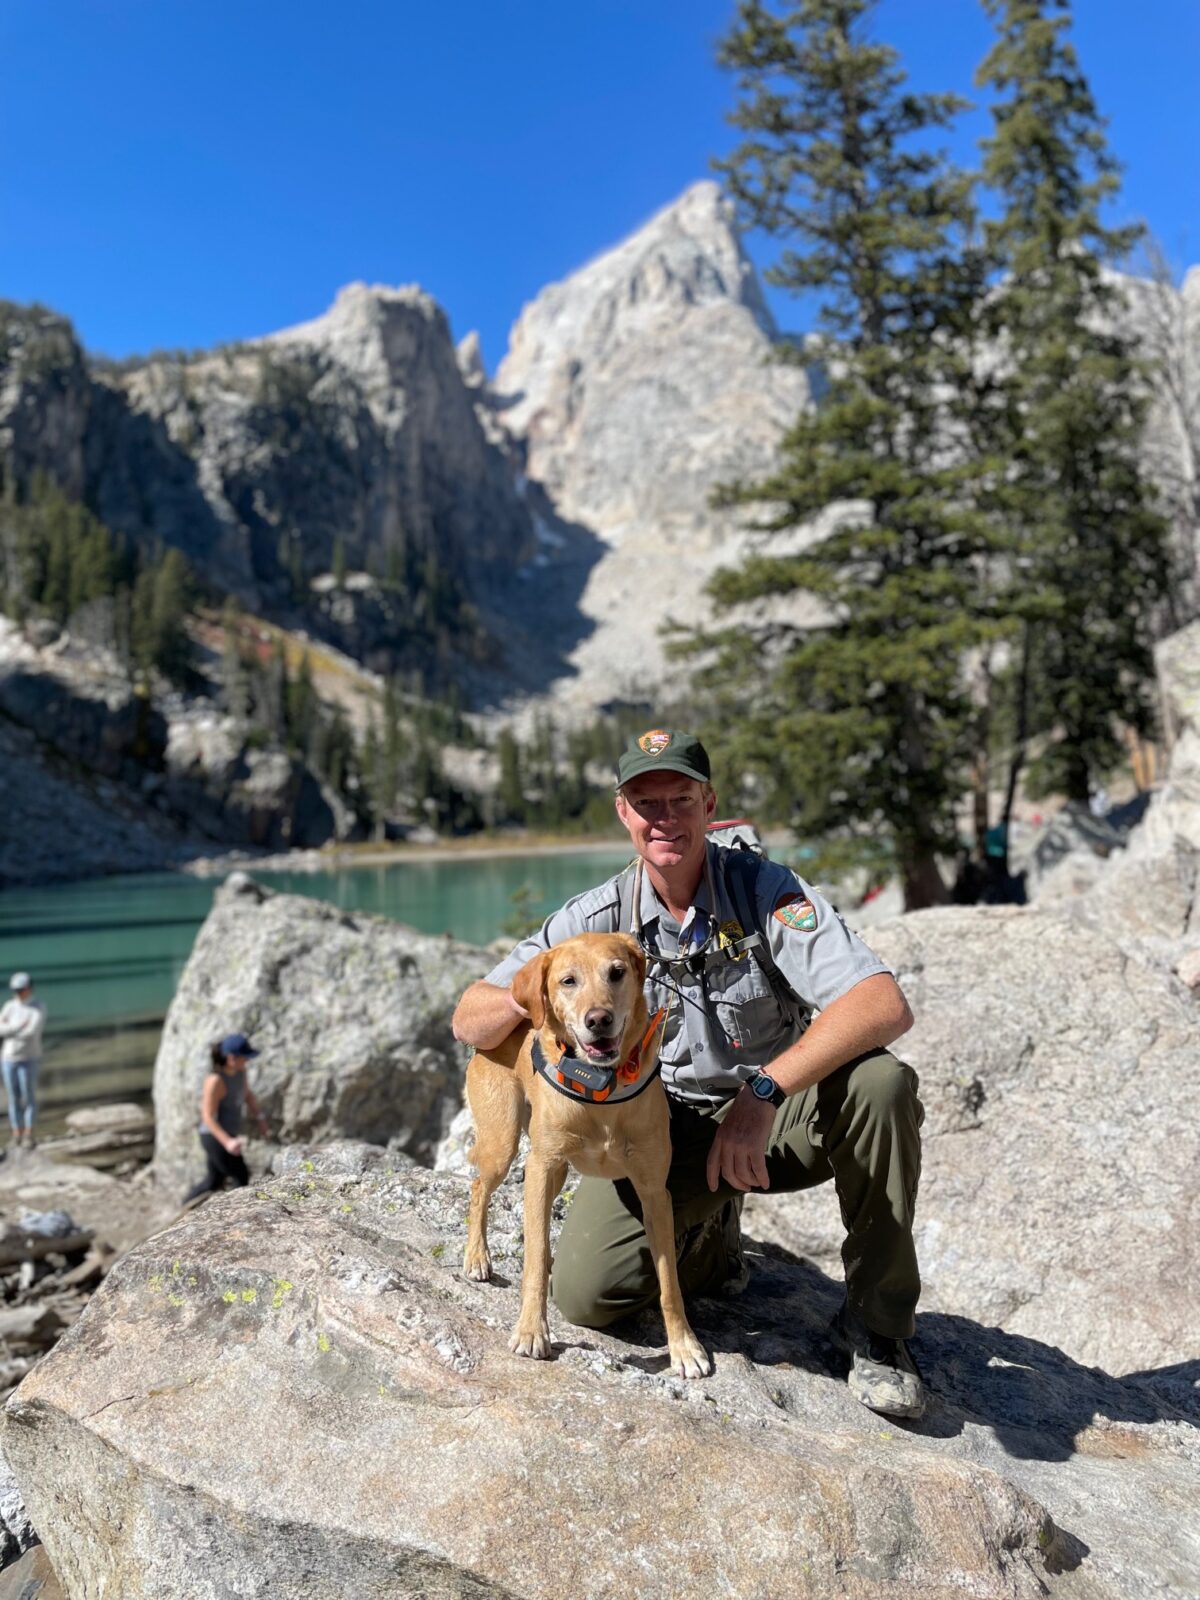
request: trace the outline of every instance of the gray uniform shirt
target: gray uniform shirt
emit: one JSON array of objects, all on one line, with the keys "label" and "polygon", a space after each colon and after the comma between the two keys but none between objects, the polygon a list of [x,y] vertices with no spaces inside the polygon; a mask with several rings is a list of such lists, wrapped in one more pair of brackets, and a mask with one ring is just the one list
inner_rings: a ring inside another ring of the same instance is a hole
[{"label": "gray uniform shirt", "polygon": [[[699,1105],[717,1105],[730,1098],[753,1071],[768,1064],[800,1035],[797,1021],[783,1010],[756,955],[748,953],[738,960],[720,961],[701,974],[666,975],[652,964],[645,991],[651,1011],[668,1007],[661,1053],[663,1080],[670,1094]],[[776,969],[805,1009],[825,1009],[865,977],[889,971],[821,896],[783,864],[752,858],[756,921],[769,945]],[[755,930],[742,928],[723,866],[728,850],[708,843],[710,873],[703,874],[685,923],[678,925],[659,901],[647,874],[642,872],[640,909],[643,934],[651,949],[668,956],[677,952],[681,933],[714,923],[734,939]],[[621,874],[567,902],[488,974],[486,982],[506,987],[528,959],[579,933],[618,931]]]}]

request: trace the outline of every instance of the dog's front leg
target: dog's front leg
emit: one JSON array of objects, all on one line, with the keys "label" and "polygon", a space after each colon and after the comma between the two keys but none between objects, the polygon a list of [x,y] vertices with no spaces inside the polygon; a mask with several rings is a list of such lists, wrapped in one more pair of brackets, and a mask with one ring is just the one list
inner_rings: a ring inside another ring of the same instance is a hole
[{"label": "dog's front leg", "polygon": [[671,1371],[685,1378],[700,1378],[712,1372],[711,1361],[689,1324],[684,1308],[675,1252],[673,1206],[666,1187],[642,1188],[635,1179],[635,1184],[642,1207],[644,1224],[660,1288],[661,1307],[667,1334]]},{"label": "dog's front leg", "polygon": [[547,1314],[548,1281],[550,1260],[549,1229],[552,1203],[564,1184],[567,1171],[566,1162],[546,1162],[533,1149],[526,1163],[524,1178],[524,1255],[521,1310],[518,1322],[510,1339],[510,1348],[519,1355],[545,1360],[552,1353]]}]

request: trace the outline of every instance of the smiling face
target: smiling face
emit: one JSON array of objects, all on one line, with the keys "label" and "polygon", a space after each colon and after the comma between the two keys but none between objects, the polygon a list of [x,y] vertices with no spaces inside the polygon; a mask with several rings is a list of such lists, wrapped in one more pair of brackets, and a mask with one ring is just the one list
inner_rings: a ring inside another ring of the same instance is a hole
[{"label": "smiling face", "polygon": [[675,772],[645,773],[627,782],[616,796],[616,810],[638,853],[648,864],[672,875],[694,870],[698,877],[704,858],[706,826],[715,809],[716,799],[712,787]]},{"label": "smiling face", "polygon": [[580,1057],[599,1066],[610,1066],[623,1059],[631,1042],[626,1038],[632,1018],[635,1033],[644,1018],[645,959],[635,940],[624,934],[585,934],[570,939],[528,962],[513,979],[512,994],[529,1013],[534,1027],[551,1026],[561,1042],[572,1045]]}]

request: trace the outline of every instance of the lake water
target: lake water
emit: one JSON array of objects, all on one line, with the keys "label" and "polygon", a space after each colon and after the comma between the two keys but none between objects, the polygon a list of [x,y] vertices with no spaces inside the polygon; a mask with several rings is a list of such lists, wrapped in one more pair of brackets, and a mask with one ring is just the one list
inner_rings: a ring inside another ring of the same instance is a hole
[{"label": "lake water", "polygon": [[[118,1099],[147,1100],[164,1015],[220,881],[173,874],[146,874],[0,892],[0,977],[6,990],[10,973],[29,969],[49,1013],[39,1093],[39,1132],[51,1133],[72,1105]],[[514,895],[527,888],[531,922],[617,870],[630,856],[616,842],[610,850],[461,857],[348,868],[320,873],[255,873],[271,888],[381,915],[428,933],[447,933],[482,945],[497,937],[514,914]]]}]

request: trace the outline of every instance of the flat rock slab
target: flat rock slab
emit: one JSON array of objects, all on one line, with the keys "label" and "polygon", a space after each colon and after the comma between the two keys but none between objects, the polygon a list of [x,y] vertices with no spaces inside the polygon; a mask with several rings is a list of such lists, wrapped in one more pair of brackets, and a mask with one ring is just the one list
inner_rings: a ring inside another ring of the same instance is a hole
[{"label": "flat rock slab", "polygon": [[36,1544],[15,1562],[0,1573],[0,1600],[66,1600],[44,1547]]},{"label": "flat rock slab", "polygon": [[314,1600],[468,1596],[778,1600],[783,1597],[1160,1597],[1200,1591],[1195,1375],[1179,1369],[1121,1382],[1075,1364],[1052,1347],[946,1315],[923,1317],[916,1348],[936,1397],[923,1423],[904,1427],[863,1411],[850,1396],[822,1333],[840,1292],[820,1271],[779,1251],[754,1254],[752,1286],[739,1301],[696,1300],[692,1320],[717,1360],[712,1379],[690,1383],[667,1376],[657,1316],[622,1340],[553,1321],[557,1359],[535,1364],[508,1353],[520,1259],[519,1192],[503,1189],[494,1202],[492,1246],[501,1282],[479,1286],[460,1277],[467,1187],[460,1178],[376,1165],[364,1174],[324,1172],[319,1155],[257,1188],[218,1198],[136,1249],[114,1269],[80,1321],[24,1382],[4,1412],[4,1447],[67,1597],[133,1600]]}]

